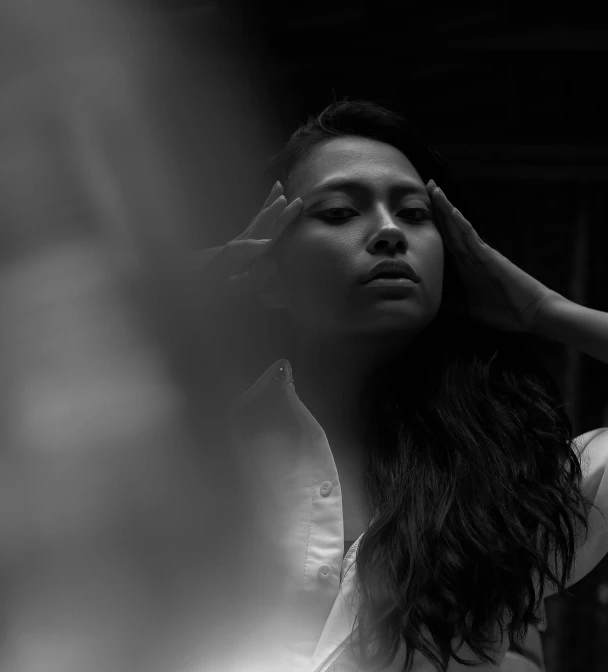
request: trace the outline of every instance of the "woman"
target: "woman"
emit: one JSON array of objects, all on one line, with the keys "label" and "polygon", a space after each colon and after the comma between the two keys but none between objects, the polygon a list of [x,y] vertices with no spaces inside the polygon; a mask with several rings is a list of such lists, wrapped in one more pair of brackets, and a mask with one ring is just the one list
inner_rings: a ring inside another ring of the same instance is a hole
[{"label": "woman", "polygon": [[[264,641],[262,658],[242,669],[299,669],[342,672],[364,669],[413,670],[459,670],[476,660],[481,670],[516,669],[505,656],[510,640],[518,643],[535,623],[543,598],[583,577],[608,552],[608,530],[600,513],[608,507],[608,484],[602,478],[608,452],[607,434],[600,428],[575,440],[556,385],[538,361],[539,337],[558,339],[608,362],[608,315],[577,306],[534,280],[485,243],[437,185],[456,200],[459,188],[437,155],[396,115],[369,102],[334,103],[293,135],[273,166],[280,178],[253,224],[233,242],[204,255],[208,287],[252,288],[251,295],[277,324],[265,333],[271,345],[251,370],[253,383],[238,399],[231,417],[236,445],[241,446],[252,483],[258,483],[258,515],[277,544],[273,549],[283,561],[267,610],[260,609],[244,651]],[[233,374],[235,389],[248,387],[244,370],[243,359]],[[218,293],[217,310],[227,305],[226,293]],[[258,351],[248,330],[249,351]]]}]

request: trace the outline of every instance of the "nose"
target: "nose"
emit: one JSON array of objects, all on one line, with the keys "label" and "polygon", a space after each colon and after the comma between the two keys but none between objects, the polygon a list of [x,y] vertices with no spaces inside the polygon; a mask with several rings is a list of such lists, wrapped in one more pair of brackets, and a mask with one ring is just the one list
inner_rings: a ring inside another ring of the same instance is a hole
[{"label": "nose", "polygon": [[407,248],[407,244],[405,235],[402,226],[394,222],[392,217],[388,212],[384,211],[379,214],[379,221],[376,229],[370,239],[367,248],[370,253],[387,252],[393,252],[404,253]]}]

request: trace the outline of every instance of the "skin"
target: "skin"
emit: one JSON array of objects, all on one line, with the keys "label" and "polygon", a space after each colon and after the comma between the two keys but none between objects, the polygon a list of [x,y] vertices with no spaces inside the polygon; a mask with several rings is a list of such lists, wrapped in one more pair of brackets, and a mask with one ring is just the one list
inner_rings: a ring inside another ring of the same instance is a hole
[{"label": "skin", "polygon": [[[356,423],[357,402],[365,377],[395,352],[408,348],[438,314],[442,296],[444,250],[441,236],[432,219],[432,204],[423,180],[407,157],[391,145],[360,137],[342,137],[320,143],[294,168],[284,189],[288,202],[300,196],[303,202],[301,213],[276,244],[267,264],[266,282],[262,292],[266,301],[286,312],[295,336],[289,356],[297,383],[298,394],[333,440],[332,447],[345,443],[352,445],[361,432]],[[362,277],[383,259],[403,259],[413,266],[421,280],[408,297],[362,285]],[[359,182],[359,187],[322,187],[337,179]],[[399,190],[399,185],[406,185],[411,191]]]}]

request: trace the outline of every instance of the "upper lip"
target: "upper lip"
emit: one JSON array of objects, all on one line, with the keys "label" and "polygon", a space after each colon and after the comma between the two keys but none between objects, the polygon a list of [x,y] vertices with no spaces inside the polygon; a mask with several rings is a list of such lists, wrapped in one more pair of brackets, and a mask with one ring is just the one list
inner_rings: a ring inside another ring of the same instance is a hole
[{"label": "upper lip", "polygon": [[380,276],[399,277],[407,278],[417,283],[421,280],[413,268],[408,263],[403,260],[383,260],[374,266],[368,274],[364,277],[363,282],[367,283]]}]

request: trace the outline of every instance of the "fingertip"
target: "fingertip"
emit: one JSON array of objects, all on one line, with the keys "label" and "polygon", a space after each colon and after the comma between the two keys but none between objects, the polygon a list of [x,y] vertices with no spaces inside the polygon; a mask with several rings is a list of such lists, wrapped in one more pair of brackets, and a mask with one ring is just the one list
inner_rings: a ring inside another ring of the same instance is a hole
[{"label": "fingertip", "polygon": [[281,205],[285,204],[287,199],[284,195],[280,195],[271,202],[271,203],[266,209],[271,210],[269,209],[274,208],[278,205],[277,204]]},{"label": "fingertip", "polygon": [[271,206],[276,200],[278,194],[282,192],[283,188],[280,181],[276,181],[272,187],[261,209],[264,210]]}]

